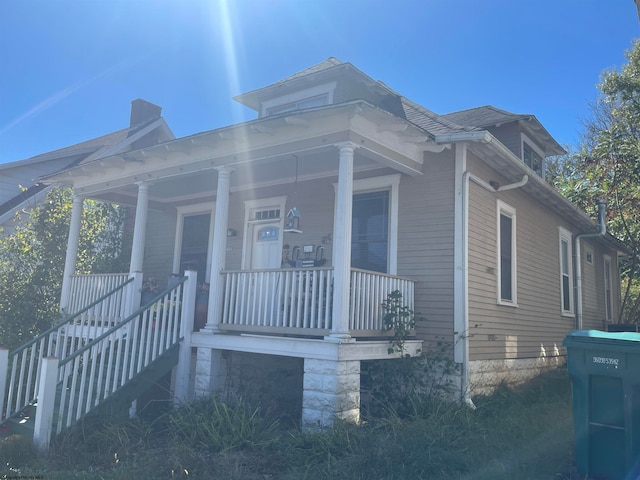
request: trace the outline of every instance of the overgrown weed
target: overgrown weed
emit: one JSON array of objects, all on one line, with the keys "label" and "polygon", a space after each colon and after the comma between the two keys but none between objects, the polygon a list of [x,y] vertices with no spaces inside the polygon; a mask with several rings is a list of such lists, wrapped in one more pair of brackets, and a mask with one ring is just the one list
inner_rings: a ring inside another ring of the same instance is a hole
[{"label": "overgrown weed", "polygon": [[338,424],[324,432],[310,433],[283,429],[263,412],[245,402],[225,403],[214,397],[204,398],[192,405],[182,407],[159,419],[110,420],[105,422],[82,424],[56,439],[49,456],[33,457],[31,462],[17,464],[14,471],[0,470],[3,475],[42,475],[48,479],[82,478],[88,480],[196,478],[200,479],[217,478],[244,480],[366,480],[444,479],[471,480],[552,480],[560,472],[570,472],[571,444],[572,433],[569,382],[565,368],[546,373],[519,388],[500,387],[493,395],[475,398],[476,410],[437,397],[413,397],[401,413],[389,406],[359,425]]}]

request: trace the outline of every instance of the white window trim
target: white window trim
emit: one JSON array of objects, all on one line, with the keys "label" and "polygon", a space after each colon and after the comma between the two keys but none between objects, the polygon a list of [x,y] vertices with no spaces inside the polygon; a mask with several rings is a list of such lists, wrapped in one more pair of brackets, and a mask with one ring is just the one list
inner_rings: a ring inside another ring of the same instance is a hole
[{"label": "white window trim", "polygon": [[182,233],[184,225],[184,218],[187,216],[210,213],[209,243],[207,248],[206,279],[198,279],[198,283],[208,283],[210,278],[210,267],[212,256],[211,245],[211,241],[213,234],[215,219],[215,202],[209,202],[177,207],[177,216],[172,271],[178,274],[180,267],[180,255],[182,247]]},{"label": "white window trim", "polygon": [[[516,209],[510,205],[498,199],[496,202],[496,218],[497,246],[496,250],[497,292],[497,304],[505,306],[518,307],[517,296],[517,262]],[[512,248],[511,279],[512,277],[512,300],[506,300],[501,298],[501,245],[500,241],[501,235],[500,218],[502,214],[511,218],[512,224],[511,240]]]},{"label": "white window trim", "polygon": [[[399,210],[398,206],[399,186],[401,174],[393,174],[388,175],[356,180],[353,181],[353,194],[357,194],[376,191],[386,190],[390,190],[389,201],[389,229],[388,262],[387,269],[389,275],[397,275],[398,224],[398,214]],[[334,208],[334,218],[335,220],[337,205],[337,183],[333,183],[335,193]]]},{"label": "white window trim", "polygon": [[285,210],[287,196],[272,197],[250,200],[245,200],[244,204],[245,208],[242,257],[241,261],[242,269],[248,269],[248,262],[250,258],[250,250],[252,243],[252,239],[248,236],[252,230],[249,225],[260,223],[275,223],[278,219],[253,220],[250,218],[251,212],[257,209],[264,209],[275,206],[280,209],[279,227],[281,233],[279,236],[280,249],[282,249],[283,241],[284,219],[287,213]]},{"label": "white window trim", "polygon": [[269,109],[306,99],[308,99],[322,95],[327,95],[328,100],[328,104],[332,104],[334,93],[337,84],[335,81],[298,91],[262,102],[261,109],[261,117],[266,117]]},{"label": "white window trim", "polygon": [[542,160],[541,175],[544,180],[546,168],[546,159],[544,151],[537,146],[530,137],[523,133],[521,133],[521,145],[520,153],[521,151],[520,157],[524,164],[524,146],[525,144],[533,150],[540,156]]},{"label": "white window trim", "polygon": [[[604,255],[603,269],[604,281],[603,281],[605,300],[605,319],[608,323],[613,321],[613,284],[612,259],[610,255]],[[606,283],[607,285],[607,272],[609,279],[609,290],[608,294],[609,298],[606,298],[607,294]],[[608,300],[612,310],[608,313],[606,301]]]},{"label": "white window trim", "polygon": [[[568,316],[573,317],[575,312],[574,297],[574,287],[575,289],[573,273],[573,254],[572,235],[570,231],[562,227],[558,227],[559,233],[558,245],[559,251],[558,263],[559,267],[560,293],[560,300],[561,314],[564,316]],[[564,310],[563,297],[563,276],[564,274],[562,270],[562,242],[563,240],[567,242],[567,262],[569,282],[569,310]]]}]

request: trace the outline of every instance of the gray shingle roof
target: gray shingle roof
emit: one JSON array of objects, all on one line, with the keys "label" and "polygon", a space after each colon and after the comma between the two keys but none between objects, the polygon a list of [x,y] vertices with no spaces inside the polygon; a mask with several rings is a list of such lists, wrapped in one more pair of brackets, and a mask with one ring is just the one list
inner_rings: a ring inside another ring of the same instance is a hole
[{"label": "gray shingle roof", "polygon": [[484,128],[508,122],[531,119],[532,115],[524,114],[516,114],[488,105],[469,109],[442,115],[446,119],[461,125],[472,127]]},{"label": "gray shingle roof", "polygon": [[445,116],[439,115],[432,111],[403,97],[402,98],[402,104],[407,119],[419,127],[434,135],[477,130],[476,128],[460,125],[450,120]]},{"label": "gray shingle roof", "polygon": [[300,77],[326,70],[333,68],[337,66],[345,64],[345,63],[339,60],[334,57],[329,57],[329,58],[319,63],[301,71],[291,75],[281,80],[268,86],[276,85],[287,82]]}]

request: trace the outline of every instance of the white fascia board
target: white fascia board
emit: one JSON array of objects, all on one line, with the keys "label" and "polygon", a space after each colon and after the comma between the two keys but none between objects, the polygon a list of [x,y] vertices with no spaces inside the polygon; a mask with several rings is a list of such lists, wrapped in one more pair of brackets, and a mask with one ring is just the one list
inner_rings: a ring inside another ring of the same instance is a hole
[{"label": "white fascia board", "polygon": [[436,135],[435,138],[436,143],[450,143],[466,141],[487,143],[491,143],[494,138],[492,134],[487,131],[477,131],[472,132],[462,132],[450,134],[446,134]]}]

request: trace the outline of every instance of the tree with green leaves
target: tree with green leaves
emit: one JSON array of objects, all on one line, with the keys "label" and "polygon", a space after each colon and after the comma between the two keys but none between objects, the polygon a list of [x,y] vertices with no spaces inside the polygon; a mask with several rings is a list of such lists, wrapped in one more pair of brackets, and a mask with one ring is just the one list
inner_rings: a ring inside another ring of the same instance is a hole
[{"label": "tree with green leaves", "polygon": [[[5,235],[0,235],[0,346],[13,348],[27,341],[60,319],[59,303],[72,203],[72,194],[68,188],[56,187],[49,191],[44,201],[28,212],[17,213],[15,230]],[[78,253],[78,272],[83,273],[107,273],[127,271],[130,253],[130,236],[124,228],[128,210],[119,206],[85,199]]]},{"label": "tree with green leaves", "polygon": [[620,263],[622,279],[622,310],[620,322],[629,323],[640,323],[640,40],[626,53],[627,63],[619,70],[604,71],[599,88],[602,94],[592,106],[592,118],[587,122],[582,142],[577,151],[568,154],[552,165],[547,179],[564,195],[588,212],[596,213],[595,201],[598,197],[606,198],[609,206],[608,230],[628,247],[632,254],[624,257]]}]

